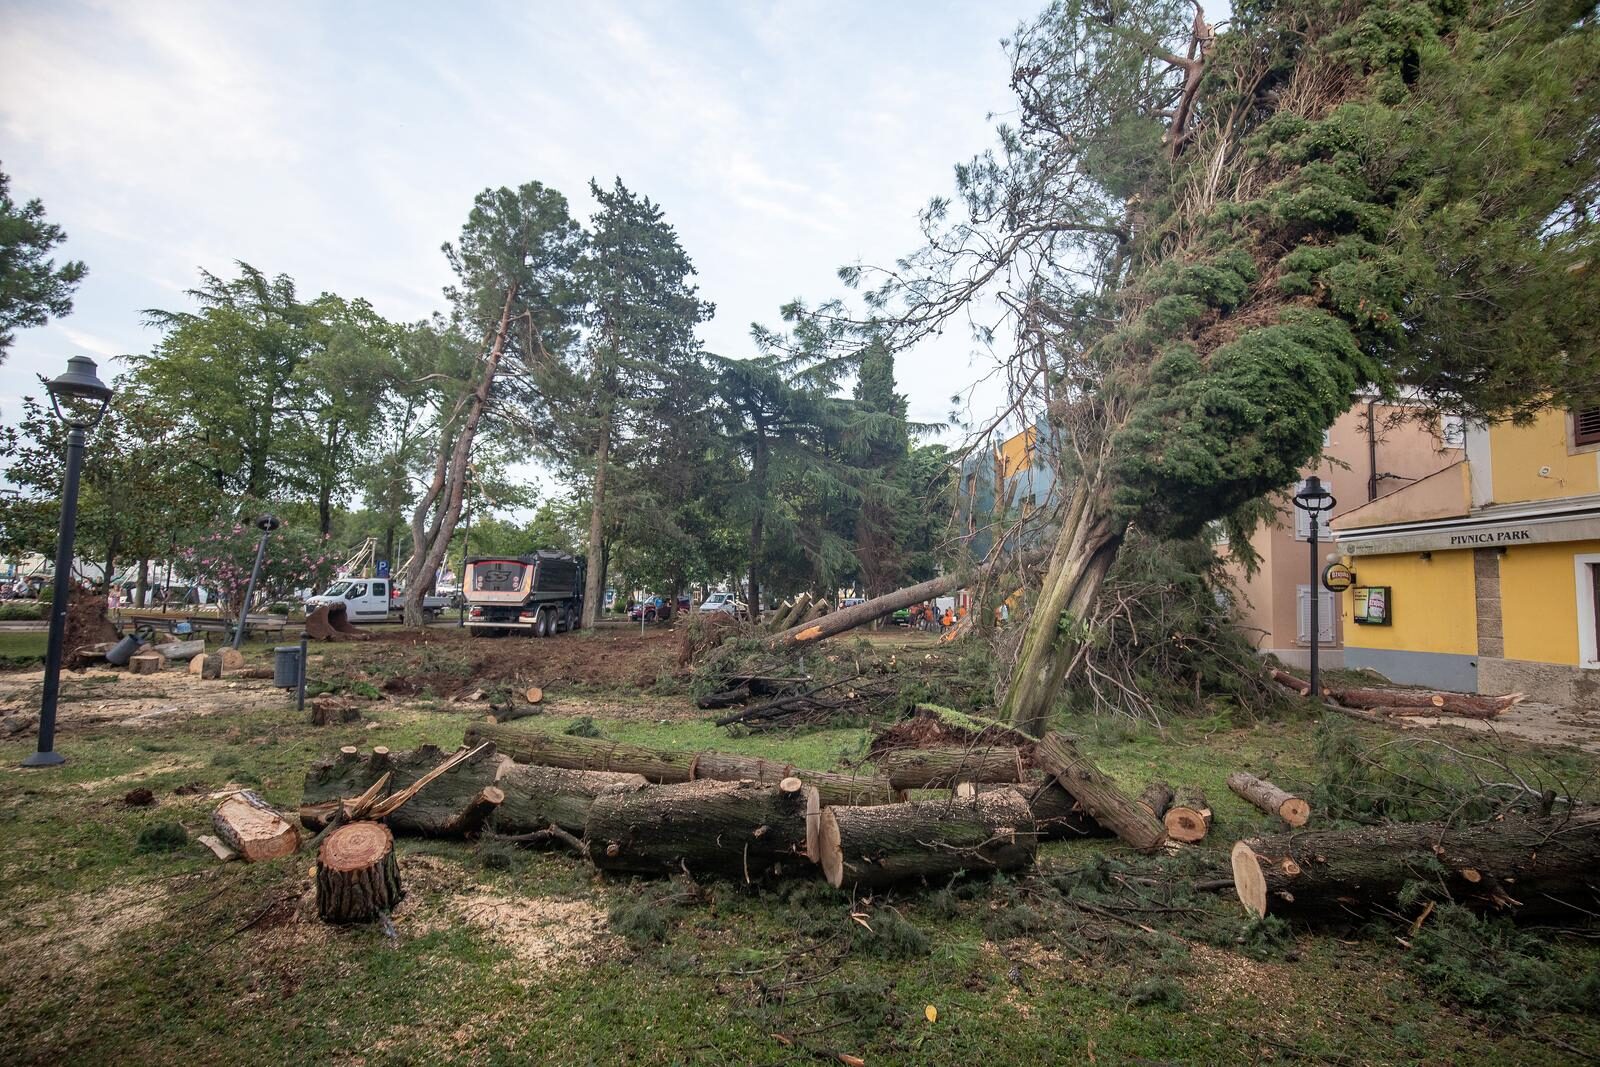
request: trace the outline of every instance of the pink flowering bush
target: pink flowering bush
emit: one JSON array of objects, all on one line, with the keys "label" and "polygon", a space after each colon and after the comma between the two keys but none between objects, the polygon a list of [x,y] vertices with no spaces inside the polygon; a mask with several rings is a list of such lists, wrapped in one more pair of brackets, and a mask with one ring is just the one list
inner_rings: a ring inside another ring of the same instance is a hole
[{"label": "pink flowering bush", "polygon": [[[201,532],[192,545],[180,549],[179,555],[193,580],[218,594],[221,613],[227,618],[236,618],[247,589],[261,533],[254,525],[224,520]],[[287,598],[303,587],[321,590],[334,576],[336,561],[328,540],[313,529],[286,524],[271,533],[255,591],[256,604]]]}]

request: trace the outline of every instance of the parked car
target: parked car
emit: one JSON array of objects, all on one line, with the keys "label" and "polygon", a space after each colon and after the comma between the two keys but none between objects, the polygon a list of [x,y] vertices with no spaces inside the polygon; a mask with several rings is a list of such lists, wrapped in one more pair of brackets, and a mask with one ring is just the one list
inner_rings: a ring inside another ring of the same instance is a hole
[{"label": "parked car", "polygon": [[720,613],[732,615],[739,618],[748,617],[748,606],[737,600],[733,593],[723,592],[715,592],[710,594],[699,604],[698,611],[703,614]]},{"label": "parked car", "polygon": [[909,624],[910,618],[910,613],[909,609],[903,608],[894,612],[891,617],[891,621],[896,625],[904,626]]}]

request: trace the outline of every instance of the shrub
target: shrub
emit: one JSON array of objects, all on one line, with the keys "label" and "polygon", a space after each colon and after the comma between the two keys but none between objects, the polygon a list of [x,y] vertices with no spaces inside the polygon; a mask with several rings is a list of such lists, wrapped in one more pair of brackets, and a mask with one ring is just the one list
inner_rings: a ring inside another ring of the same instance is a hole
[{"label": "shrub", "polygon": [[141,854],[176,851],[188,843],[188,834],[181,824],[174,821],[165,821],[148,826],[139,833],[135,850]]}]

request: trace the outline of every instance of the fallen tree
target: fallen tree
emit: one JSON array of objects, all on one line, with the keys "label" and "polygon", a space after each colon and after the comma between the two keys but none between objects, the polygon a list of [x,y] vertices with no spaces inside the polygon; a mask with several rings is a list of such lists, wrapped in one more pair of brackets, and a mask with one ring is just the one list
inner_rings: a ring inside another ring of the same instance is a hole
[{"label": "fallen tree", "polygon": [[808,834],[816,840],[817,792],[791,776],[774,786],[751,782],[702,781],[603,793],[594,799],[585,831],[590,859],[596,868],[608,873],[673,874],[685,869],[694,875],[715,874],[750,881],[799,871],[811,864]]},{"label": "fallen tree", "polygon": [[518,762],[581,770],[596,770],[639,774],[656,784],[684,783],[690,780],[696,753],[651,748],[601,739],[523,729],[517,727],[474,722],[467,728],[465,741],[468,746],[491,740],[499,752]]},{"label": "fallen tree", "polygon": [[580,770],[518,763],[502,758],[495,784],[504,794],[504,799],[491,816],[489,828],[501,834],[520,834],[541,831],[552,825],[577,833],[583,832],[595,798],[611,792],[632,792],[649,784],[641,774]]},{"label": "fallen tree", "polygon": [[496,786],[500,765],[493,745],[481,745],[448,757],[437,746],[425,745],[410,752],[395,754],[380,745],[364,756],[353,746],[345,746],[335,756],[315,761],[307,772],[300,811],[301,823],[314,831],[327,825],[343,808],[347,799],[365,794],[387,775],[387,782],[369,809],[374,819],[382,818],[394,831],[429,836],[465,837],[477,833],[506,795]]},{"label": "fallen tree", "polygon": [[1510,709],[1523,700],[1523,694],[1515,693],[1502,696],[1483,696],[1459,693],[1365,688],[1337,689],[1324,688],[1325,695],[1349,707],[1400,715],[1443,714],[1482,719],[1492,718]]},{"label": "fallen tree", "polygon": [[1025,799],[1013,788],[980,792],[973,796],[875,807],[835,807],[822,810],[817,841],[817,858],[830,885],[857,891],[909,880],[946,878],[956,873],[1019,869],[1032,864],[1037,842],[1033,816]]},{"label": "fallen tree", "polygon": [[1061,787],[1077,801],[1083,812],[1134,848],[1144,852],[1153,852],[1165,839],[1165,829],[1149,807],[1130,798],[1095,765],[1078,751],[1071,741],[1053,731],[1042,738],[1034,750],[1034,764],[1054,777]]},{"label": "fallen tree", "polygon": [[1025,779],[1023,751],[1015,747],[974,746],[967,748],[948,747],[934,748],[892,749],[876,757],[876,765],[895,789],[952,787],[959,783],[1022,783]]},{"label": "fallen tree", "polygon": [[1288,911],[1309,918],[1341,918],[1399,905],[1401,890],[1413,885],[1423,899],[1447,899],[1477,908],[1524,916],[1593,914],[1600,906],[1600,883],[1593,874],[1600,865],[1600,809],[1588,809],[1563,818],[1511,817],[1455,829],[1444,823],[1393,824],[1350,830],[1300,831],[1236,842],[1232,855],[1235,890],[1245,906],[1258,915]]},{"label": "fallen tree", "polygon": [[807,786],[815,788],[822,806],[845,805],[869,805],[895,803],[903,798],[887,777],[872,775],[813,771],[757,757],[708,751],[695,755],[690,770],[691,780],[748,781],[775,786],[790,777],[798,778]]}]

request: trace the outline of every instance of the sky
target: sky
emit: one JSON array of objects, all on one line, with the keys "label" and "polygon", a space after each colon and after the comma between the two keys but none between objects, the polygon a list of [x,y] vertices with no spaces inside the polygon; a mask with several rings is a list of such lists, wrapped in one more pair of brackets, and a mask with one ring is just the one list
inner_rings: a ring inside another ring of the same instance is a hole
[{"label": "sky", "polygon": [[[952,165],[986,148],[1013,106],[1002,39],[1043,0],[604,3],[100,3],[0,1],[0,163],[18,200],[39,197],[70,238],[58,253],[90,267],[69,318],[20,333],[0,371],[0,420],[15,418],[19,398],[78,353],[106,361],[155,345],[143,308],[184,309],[200,268],[227,275],[237,260],[293,277],[306,298],[325,291],[369,299],[383,316],[409,322],[446,307],[440,291],[451,279],[439,246],[454,238],[479,190],[537,180],[564,192],[580,220],[594,210],[587,183],[616,177],[661,204],[697,267],[702,294],[718,306],[701,335],[712,352],[751,355],[750,322],[779,325],[778,307],[797,296],[813,304],[844,292],[834,272],[844,263],[887,263],[919,246],[916,212],[933,195],[953,190]],[[953,394],[967,392],[958,414],[979,422],[1001,406],[997,386],[977,383],[993,366],[966,338],[949,334],[901,357],[897,375],[917,421],[947,420]]]}]

